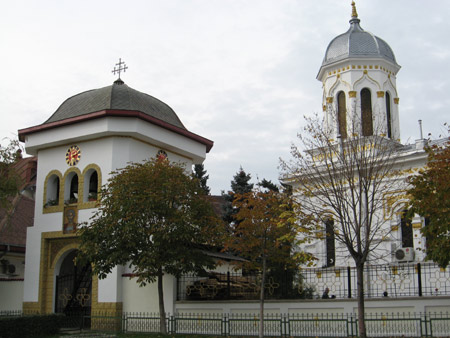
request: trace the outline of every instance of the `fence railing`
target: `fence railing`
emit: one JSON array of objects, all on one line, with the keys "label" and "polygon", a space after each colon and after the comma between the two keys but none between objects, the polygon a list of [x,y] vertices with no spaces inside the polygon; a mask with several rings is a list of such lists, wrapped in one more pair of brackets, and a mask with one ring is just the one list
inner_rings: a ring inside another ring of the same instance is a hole
[{"label": "fence railing", "polygon": [[[264,317],[264,336],[279,337],[353,337],[358,336],[358,322],[356,314],[269,314]],[[366,329],[368,337],[447,337],[450,330],[450,313],[391,313],[389,314],[366,314]],[[196,314],[190,313],[186,314],[167,315],[166,328],[170,334],[197,334],[221,336],[257,336],[259,327],[259,316],[254,314]],[[159,316],[155,314],[135,313],[126,313],[119,317],[102,316],[100,313],[89,317],[92,323],[96,323],[95,330],[106,331],[121,331],[127,333],[150,333],[159,332]]]},{"label": "fence railing", "polygon": [[[264,336],[279,337],[358,337],[358,322],[357,315],[353,313],[349,314],[322,313],[318,314],[306,313],[296,314],[268,314],[264,316]],[[450,330],[450,313],[379,313],[365,315],[367,336],[372,337],[448,337]],[[177,314],[166,316],[166,329],[171,334],[197,334],[221,336],[258,336],[259,318],[257,314],[182,313]],[[82,318],[80,329],[86,329],[86,323],[90,324],[90,330],[109,332],[140,333],[155,333],[160,331],[158,314],[144,313],[124,313],[120,316],[112,316],[99,312]],[[18,316],[23,315],[18,311],[11,312],[5,311],[0,313],[0,317]]]},{"label": "fence railing", "polygon": [[[365,298],[390,297],[413,297],[450,295],[450,269],[442,269],[433,263],[419,263],[415,264],[377,265],[366,265],[365,270]],[[340,298],[357,298],[356,267],[333,267],[331,268],[313,268],[303,269],[298,273],[287,271],[269,276],[264,286],[266,299],[306,299],[319,298],[325,288],[330,288],[330,294]],[[260,276],[256,274],[224,273],[210,272],[203,275],[185,275],[178,279],[177,294],[177,300],[243,300],[258,299],[260,291]]]}]

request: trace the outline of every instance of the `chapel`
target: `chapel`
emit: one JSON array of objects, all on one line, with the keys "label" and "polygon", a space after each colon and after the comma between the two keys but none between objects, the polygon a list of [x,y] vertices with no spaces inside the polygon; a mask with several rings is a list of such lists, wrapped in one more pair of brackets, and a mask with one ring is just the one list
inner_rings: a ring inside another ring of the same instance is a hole
[{"label": "chapel", "polygon": [[[118,65],[119,77],[112,85],[79,93],[65,100],[45,122],[39,125],[19,130],[19,140],[25,143],[26,152],[37,158],[36,194],[34,224],[27,232],[23,309],[24,313],[44,313],[77,311],[87,315],[92,311],[101,311],[114,315],[133,310],[128,302],[139,299],[144,303],[157,304],[149,300],[156,296],[156,291],[142,290],[135,281],[122,277],[126,272],[123,267],[117,267],[104,281],[91,274],[91,265],[76,266],[73,261],[77,253],[78,241],[76,233],[78,223],[87,222],[97,209],[97,199],[101,186],[106,183],[111,172],[124,167],[130,162],[137,162],[158,156],[167,157],[170,161],[182,163],[188,168],[201,163],[213,146],[213,142],[188,130],[171,107],[154,97],[129,87],[120,77],[120,72],[127,68],[120,59]],[[167,298],[167,309],[172,312],[173,299]],[[165,281],[169,285],[175,281],[168,277]]]}]

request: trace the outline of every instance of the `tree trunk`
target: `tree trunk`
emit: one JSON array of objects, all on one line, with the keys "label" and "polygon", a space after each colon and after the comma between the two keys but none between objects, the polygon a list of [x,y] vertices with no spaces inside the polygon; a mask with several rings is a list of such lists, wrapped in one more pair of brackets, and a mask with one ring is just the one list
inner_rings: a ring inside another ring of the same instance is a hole
[{"label": "tree trunk", "polygon": [[364,263],[356,263],[357,281],[357,293],[358,315],[358,320],[359,338],[367,338],[366,332],[365,319],[365,314],[364,291]]},{"label": "tree trunk", "polygon": [[266,259],[267,258],[263,257],[263,264],[261,281],[260,294],[260,301],[259,322],[259,338],[263,338],[264,336],[264,290],[266,275]]},{"label": "tree trunk", "polygon": [[158,281],[157,279],[158,287],[159,308],[160,318],[160,332],[163,334],[167,334],[166,323],[166,316],[164,304],[163,287],[163,274],[162,267],[161,267],[158,272]]}]

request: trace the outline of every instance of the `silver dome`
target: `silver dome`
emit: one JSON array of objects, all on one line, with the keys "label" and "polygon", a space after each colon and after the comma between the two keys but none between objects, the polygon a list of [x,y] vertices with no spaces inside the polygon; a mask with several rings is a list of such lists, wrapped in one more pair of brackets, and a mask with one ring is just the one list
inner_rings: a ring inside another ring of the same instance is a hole
[{"label": "silver dome", "polygon": [[393,52],[389,45],[383,40],[369,32],[364,31],[359,24],[360,20],[356,17],[353,17],[350,21],[350,27],[347,32],[338,36],[331,41],[327,48],[324,59],[322,63],[322,67],[347,58],[384,58],[397,66],[397,63]]}]

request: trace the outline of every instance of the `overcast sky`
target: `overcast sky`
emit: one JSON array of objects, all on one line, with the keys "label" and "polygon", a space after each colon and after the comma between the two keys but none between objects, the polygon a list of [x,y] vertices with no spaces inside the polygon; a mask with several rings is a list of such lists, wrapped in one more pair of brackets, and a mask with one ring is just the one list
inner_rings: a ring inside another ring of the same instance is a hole
[{"label": "overcast sky", "polygon": [[[84,91],[111,85],[116,78],[111,72],[120,57],[129,68],[122,78],[128,86],[156,97],[173,108],[189,131],[213,140],[215,144],[204,163],[210,177],[208,182],[214,195],[230,188],[230,181],[241,165],[253,177],[253,183],[264,178],[277,182],[279,158],[289,159],[290,146],[304,124],[303,116],[321,112],[322,87],[316,77],[328,43],[336,36],[348,30],[351,11],[350,0],[143,0],[139,1],[89,0],[2,1],[0,25],[1,66],[0,99],[0,137],[16,138],[17,130],[41,124],[69,97]],[[394,51],[397,61],[402,67],[397,77],[402,142],[409,143],[419,138],[418,120],[422,118],[424,132],[442,133],[444,122],[450,122],[450,0],[362,0],[356,2],[362,28],[385,40]]]}]

